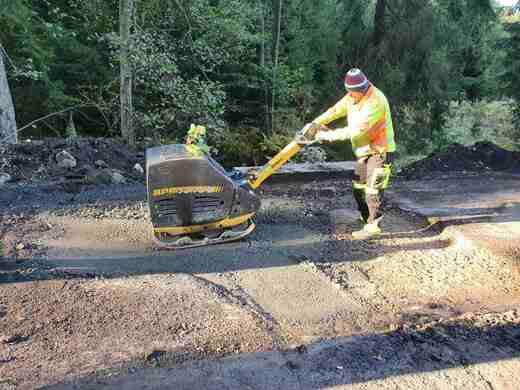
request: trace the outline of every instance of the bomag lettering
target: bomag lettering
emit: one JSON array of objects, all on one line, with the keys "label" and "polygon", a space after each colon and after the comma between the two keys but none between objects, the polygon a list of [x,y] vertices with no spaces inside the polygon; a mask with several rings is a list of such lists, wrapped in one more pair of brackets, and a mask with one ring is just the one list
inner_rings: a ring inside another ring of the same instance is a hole
[{"label": "bomag lettering", "polygon": [[166,195],[184,194],[199,193],[216,193],[223,192],[223,186],[186,186],[184,187],[172,187],[159,189],[155,189],[152,193],[153,197],[158,197]]}]

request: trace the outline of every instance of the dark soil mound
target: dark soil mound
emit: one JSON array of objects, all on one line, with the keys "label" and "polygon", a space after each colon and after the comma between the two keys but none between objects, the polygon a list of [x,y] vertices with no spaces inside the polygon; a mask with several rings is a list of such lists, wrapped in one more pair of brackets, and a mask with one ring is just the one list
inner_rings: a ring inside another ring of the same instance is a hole
[{"label": "dark soil mound", "polygon": [[409,165],[402,170],[400,175],[407,178],[418,178],[441,172],[459,172],[463,171],[472,172],[499,171],[520,171],[520,152],[514,152],[508,151],[490,142],[480,142],[469,147],[458,144],[453,144],[443,151],[432,154],[426,158]]},{"label": "dark soil mound", "polygon": [[[65,179],[95,177],[102,169],[120,173],[127,181],[144,180],[144,175],[134,168],[138,162],[144,169],[144,147],[139,148],[133,151],[119,139],[91,138],[71,139],[49,138],[41,140],[23,141],[16,145],[1,145],[0,150],[0,171],[9,174],[12,182],[36,182],[61,181]],[[75,160],[75,166],[71,167],[60,166],[57,156],[62,151],[68,152]]]}]

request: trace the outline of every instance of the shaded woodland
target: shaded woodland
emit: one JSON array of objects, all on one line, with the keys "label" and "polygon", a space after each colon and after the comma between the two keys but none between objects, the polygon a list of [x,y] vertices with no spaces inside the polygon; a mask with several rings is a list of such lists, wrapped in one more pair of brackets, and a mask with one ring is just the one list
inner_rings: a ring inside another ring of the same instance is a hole
[{"label": "shaded woodland", "polygon": [[[520,19],[513,9],[504,10],[488,0],[240,0],[0,0],[0,135],[3,142],[17,142],[17,137],[122,137],[130,144],[146,138],[163,142],[182,142],[192,123],[206,126],[212,151],[224,164],[260,163],[286,143],[299,128],[327,108],[345,93],[342,79],[350,67],[360,67],[389,98],[396,124],[399,153],[403,155],[426,153],[444,148],[454,142],[466,143],[486,139],[507,147],[516,148],[520,139]],[[329,159],[350,158],[344,144],[325,148]]]}]

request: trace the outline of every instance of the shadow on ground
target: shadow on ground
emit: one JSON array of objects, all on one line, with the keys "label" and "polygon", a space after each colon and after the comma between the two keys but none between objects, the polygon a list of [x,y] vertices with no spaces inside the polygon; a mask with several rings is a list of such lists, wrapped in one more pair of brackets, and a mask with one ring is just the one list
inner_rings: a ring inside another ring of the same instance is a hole
[{"label": "shadow on ground", "polygon": [[[235,243],[192,249],[172,251],[154,251],[150,244],[138,246],[128,244],[127,251],[123,242],[112,248],[109,240],[101,244],[100,249],[95,245],[80,248],[72,247],[65,248],[64,255],[49,259],[43,257],[27,259],[0,258],[0,283],[81,277],[117,277],[128,275],[171,273],[191,273],[196,274],[215,273],[296,265],[303,261],[335,263],[357,261],[366,261],[399,251],[421,251],[446,248],[453,244],[449,235],[440,235],[444,230],[451,226],[486,224],[512,224],[520,221],[520,203],[512,203],[500,207],[463,209],[457,208],[447,208],[437,217],[431,217],[429,226],[422,222],[408,224],[417,227],[405,233],[392,224],[390,214],[385,231],[379,238],[366,241],[352,241],[347,233],[344,239],[336,240],[326,233],[327,222],[322,215],[317,219],[318,223],[303,227],[297,223],[298,219],[289,210],[263,215],[256,231],[248,239]],[[281,221],[277,225],[271,219]],[[403,241],[392,239],[409,239]],[[74,253],[70,257],[66,253]]]},{"label": "shadow on ground", "polygon": [[[520,203],[509,203],[504,206],[494,207],[464,208],[448,207],[436,209],[429,209],[428,216],[429,224],[423,228],[405,232],[390,231],[387,233],[383,233],[380,237],[375,239],[398,238],[416,238],[420,235],[424,237],[433,237],[438,236],[446,229],[452,226],[459,226],[479,224],[503,224],[520,222]],[[520,230],[517,231],[520,235]]]},{"label": "shadow on ground", "polygon": [[[201,248],[171,251],[150,251],[146,253],[135,253],[113,250],[110,256],[103,256],[103,252],[98,253],[91,249],[87,257],[56,258],[50,259],[40,258],[23,261],[12,259],[0,259],[0,283],[69,278],[117,277],[134,275],[172,273],[181,273],[200,274],[234,272],[243,270],[293,266],[305,261],[334,263],[367,261],[383,255],[399,251],[419,251],[448,248],[453,243],[448,239],[438,239],[395,245],[376,242],[356,242],[349,240],[338,241],[323,237],[305,242],[305,237],[288,241],[280,237],[261,245],[255,245],[250,241]],[[75,252],[75,247],[69,249]]]},{"label": "shadow on ground", "polygon": [[[180,351],[156,351],[143,362],[135,362],[132,368],[115,367],[98,374],[71,382],[45,387],[50,390],[98,388],[137,389],[141,388],[158,389],[174,388],[179,389],[306,389],[311,390],[384,380],[389,388],[458,388],[463,383],[466,388],[506,388],[519,388],[520,380],[515,373],[518,369],[520,353],[520,326],[500,323],[499,317],[497,323],[482,327],[469,320],[433,324],[418,330],[399,330],[383,334],[371,334],[327,341],[300,347],[292,350],[251,354],[212,360],[185,361],[201,357],[187,355]],[[485,378],[481,371],[495,373],[495,378]],[[496,363],[491,371],[482,368],[487,363]]]}]

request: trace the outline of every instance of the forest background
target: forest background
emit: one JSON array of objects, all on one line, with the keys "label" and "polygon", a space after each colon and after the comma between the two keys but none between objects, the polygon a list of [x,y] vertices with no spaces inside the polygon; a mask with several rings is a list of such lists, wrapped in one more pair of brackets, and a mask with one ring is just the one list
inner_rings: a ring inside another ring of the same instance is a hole
[{"label": "forest background", "polygon": [[[0,0],[0,81],[3,73],[10,88],[2,88],[1,95],[10,89],[19,137],[122,137],[130,144],[143,139],[158,143],[183,142],[192,123],[206,126],[212,152],[225,166],[260,164],[286,144],[297,130],[344,96],[343,76],[350,67],[360,67],[387,96],[392,108],[401,160],[409,161],[457,142],[466,145],[486,139],[508,149],[520,149],[520,4],[506,8],[492,0],[77,0]],[[351,150],[343,144],[324,147],[322,159],[352,159]],[[4,128],[0,133],[1,142],[10,137]]]}]

